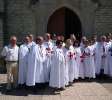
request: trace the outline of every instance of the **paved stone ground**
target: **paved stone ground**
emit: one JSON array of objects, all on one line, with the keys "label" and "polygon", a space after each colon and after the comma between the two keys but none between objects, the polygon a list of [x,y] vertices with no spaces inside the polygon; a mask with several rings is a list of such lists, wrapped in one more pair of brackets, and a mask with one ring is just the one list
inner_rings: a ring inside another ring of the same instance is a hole
[{"label": "paved stone ground", "polygon": [[19,90],[15,90],[11,92],[7,93],[6,91],[5,93],[6,79],[6,74],[0,74],[0,100],[112,100],[112,80],[110,79],[97,79],[91,82],[88,82],[84,80],[84,81],[74,83],[73,86],[65,88],[67,89],[65,90],[60,92],[56,92],[54,93],[51,89],[47,87],[43,89],[39,89],[35,92],[34,92],[30,90],[29,91],[24,89]]}]

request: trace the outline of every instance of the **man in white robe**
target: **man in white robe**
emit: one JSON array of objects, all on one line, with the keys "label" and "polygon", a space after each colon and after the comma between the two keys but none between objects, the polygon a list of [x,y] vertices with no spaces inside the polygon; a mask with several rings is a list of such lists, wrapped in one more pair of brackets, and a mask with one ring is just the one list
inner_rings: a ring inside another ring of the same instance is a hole
[{"label": "man in white robe", "polygon": [[30,42],[30,40],[28,36],[26,36],[24,41],[25,43],[24,44],[20,46],[19,53],[19,66],[18,79],[18,84],[20,85],[24,85],[26,82],[27,69],[28,65],[28,53],[30,52],[29,49],[28,45]]},{"label": "man in white robe", "polygon": [[105,75],[109,75],[109,67],[111,56],[111,44],[110,46],[107,42],[106,49],[106,66],[104,66],[104,73]]},{"label": "man in white robe", "polygon": [[56,46],[56,42],[57,38],[56,34],[52,34],[52,42],[53,46]]},{"label": "man in white robe", "polygon": [[43,44],[46,50],[46,58],[44,64],[44,72],[45,78],[45,82],[49,82],[50,74],[51,60],[51,56],[53,49],[53,45],[50,34],[48,33],[46,33],[45,38],[45,40]]},{"label": "man in white robe", "polygon": [[33,47],[30,51],[28,55],[28,63],[27,74],[26,78],[27,76],[26,81],[26,85],[29,86],[35,86],[36,76],[36,63],[37,65],[36,61],[37,55],[38,45],[37,45],[33,46]]},{"label": "man in white robe", "polygon": [[107,67],[107,48],[106,50],[107,45],[106,36],[101,36],[101,41],[102,53],[102,57],[101,66],[101,70],[104,70],[104,74],[106,74],[105,71],[106,73]]},{"label": "man in white robe", "polygon": [[53,53],[52,58],[52,64],[50,65],[52,65],[50,73],[50,79],[49,86],[53,88],[59,88],[57,89],[63,88],[64,90],[65,86],[65,82],[66,84],[65,77],[65,60],[64,53],[62,48],[63,42],[62,41],[58,41],[56,42],[57,46],[57,47]]},{"label": "man in white robe", "polygon": [[48,33],[45,34],[45,39],[43,45],[44,43],[45,48],[46,48],[49,49],[47,48],[52,49],[53,48],[53,44],[51,39],[51,35]]},{"label": "man in white robe", "polygon": [[36,83],[45,83],[46,82],[45,77],[45,67],[44,69],[45,66],[46,56],[47,52],[46,54],[46,49],[44,45],[43,46],[44,39],[43,41],[43,37],[39,36],[37,37],[38,43],[38,48],[36,62]]},{"label": "man in white robe", "polygon": [[28,65],[27,80],[26,85],[29,86],[34,86],[36,82],[37,83],[44,83],[45,82],[44,73],[44,65],[45,59],[46,51],[43,45],[43,38],[40,36],[36,38],[38,39],[36,40],[38,44],[33,47],[32,51],[30,51],[28,58]]},{"label": "man in white robe", "polygon": [[105,63],[106,63],[104,67],[104,73],[105,75],[109,75],[109,74],[110,70],[109,72],[110,68],[110,66],[109,68],[111,61],[110,63],[111,55],[111,49],[112,41],[111,43],[111,38],[108,34],[107,39],[106,50],[106,54]]},{"label": "man in white robe", "polygon": [[108,63],[108,71],[107,71],[109,76],[112,77],[112,43],[108,48],[108,61],[107,59]]},{"label": "man in white robe", "polygon": [[34,38],[33,34],[28,34],[28,36],[30,39],[30,45],[34,46],[35,45],[37,44],[34,42]]},{"label": "man in white robe", "polygon": [[96,75],[99,75],[101,70],[101,60],[102,62],[101,58],[102,59],[101,55],[102,57],[101,53],[102,51],[100,42],[98,42],[95,48],[95,71]]},{"label": "man in white robe", "polygon": [[91,40],[93,48],[95,49],[97,44],[98,44],[97,39],[97,35],[95,34],[93,34],[92,38],[92,42]]},{"label": "man in white robe", "polygon": [[98,75],[99,75],[101,71],[101,69],[104,69],[104,67],[106,63],[105,64],[106,54],[106,45],[105,38],[106,40],[105,36],[101,36],[100,40],[97,44],[95,48],[95,65],[96,69],[95,67],[96,73]]}]

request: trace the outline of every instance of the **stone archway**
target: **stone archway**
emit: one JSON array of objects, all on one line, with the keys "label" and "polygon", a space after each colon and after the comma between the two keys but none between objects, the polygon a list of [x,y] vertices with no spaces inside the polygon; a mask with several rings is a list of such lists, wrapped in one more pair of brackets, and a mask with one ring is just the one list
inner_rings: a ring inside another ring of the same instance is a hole
[{"label": "stone archway", "polygon": [[79,18],[76,13],[75,13],[70,9],[66,7],[63,7],[59,9],[54,12],[49,18],[47,26],[47,32],[52,33],[64,34],[65,36],[65,38],[69,38],[69,35],[74,33],[78,40],[80,40],[80,39],[82,35],[82,31],[81,22]]}]

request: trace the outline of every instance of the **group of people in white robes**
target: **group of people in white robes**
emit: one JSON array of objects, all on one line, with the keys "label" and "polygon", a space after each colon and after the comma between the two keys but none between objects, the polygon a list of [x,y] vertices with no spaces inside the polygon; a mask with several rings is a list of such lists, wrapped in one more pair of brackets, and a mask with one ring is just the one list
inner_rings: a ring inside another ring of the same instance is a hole
[{"label": "group of people in white robes", "polygon": [[92,79],[96,78],[96,75],[100,75],[102,69],[103,71],[104,69],[104,74],[108,75],[108,76],[112,77],[112,45],[111,36],[101,36],[99,40],[97,42],[97,37],[95,34],[90,41],[86,37],[82,37],[81,42],[80,44],[74,37],[74,35],[71,35],[71,37],[65,41],[65,44],[58,35],[57,40],[51,40],[50,34],[48,32],[45,36],[45,40],[42,36],[37,36],[35,43],[29,39],[29,36],[26,36],[24,40],[25,40],[24,44],[21,45],[19,51],[19,71],[18,84],[22,85],[25,84],[28,86],[35,86],[37,82],[38,83],[49,83],[49,86],[53,88],[64,88],[69,85],[72,85],[73,81],[76,79],[82,78],[83,79],[87,78]]}]

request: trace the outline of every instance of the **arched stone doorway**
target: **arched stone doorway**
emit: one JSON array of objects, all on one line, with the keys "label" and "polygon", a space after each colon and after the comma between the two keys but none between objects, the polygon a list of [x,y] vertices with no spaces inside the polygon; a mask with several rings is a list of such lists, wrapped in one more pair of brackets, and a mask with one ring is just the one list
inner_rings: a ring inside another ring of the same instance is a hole
[{"label": "arched stone doorway", "polygon": [[64,34],[65,36],[65,38],[69,38],[70,34],[73,34],[73,32],[79,41],[82,35],[81,33],[82,33],[81,23],[79,18],[76,13],[74,13],[71,9],[64,7],[63,7],[59,9],[54,12],[50,17],[48,21],[47,30],[47,32],[52,33],[60,34]]}]

